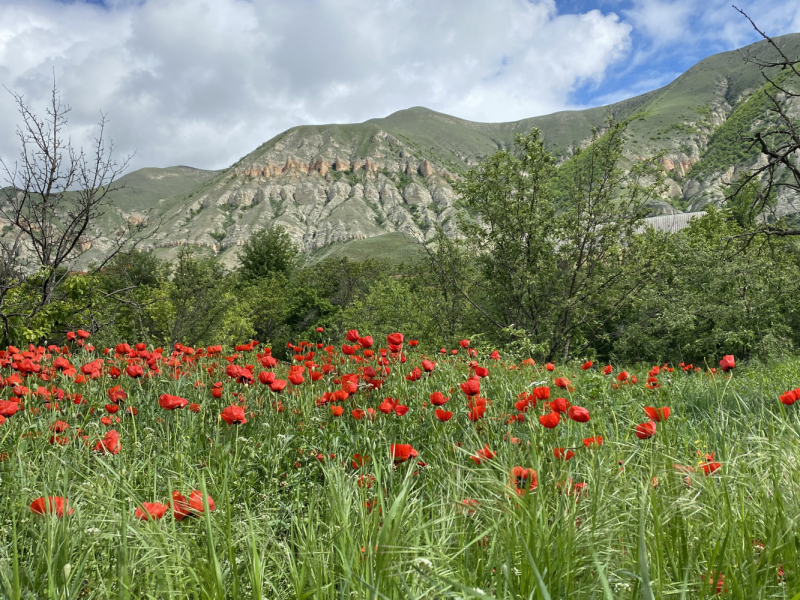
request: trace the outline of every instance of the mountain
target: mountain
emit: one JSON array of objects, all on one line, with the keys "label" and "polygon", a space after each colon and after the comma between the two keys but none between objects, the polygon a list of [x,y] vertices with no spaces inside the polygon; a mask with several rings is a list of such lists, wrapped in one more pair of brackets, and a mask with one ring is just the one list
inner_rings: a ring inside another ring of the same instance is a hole
[{"label": "mountain", "polygon": [[[416,242],[430,238],[437,224],[455,236],[455,195],[450,185],[459,175],[499,149],[512,147],[514,135],[540,127],[549,149],[563,162],[576,146],[586,146],[595,127],[601,128],[608,117],[631,120],[626,148],[630,160],[663,153],[661,163],[670,178],[668,195],[651,205],[651,215],[699,211],[707,204],[724,202],[723,189],[740,170],[750,168],[760,157],[741,140],[743,135],[768,123],[762,77],[756,65],[744,61],[740,51],[711,55],[662,88],[611,105],[577,111],[567,111],[506,123],[476,123],[417,106],[359,124],[298,126],[281,133],[223,171],[206,171],[184,167],[141,169],[122,178],[126,188],[112,195],[112,205],[85,246],[85,261],[110,245],[111,236],[127,223],[137,225],[148,238],[142,245],[169,259],[181,245],[194,245],[218,255],[229,264],[235,259],[236,249],[256,230],[280,223],[312,261],[331,254],[356,257],[410,255]],[[800,57],[800,33],[774,39],[789,57]],[[743,51],[756,56],[771,55],[767,44],[759,41]],[[800,212],[787,198],[779,198],[785,212]]]}]

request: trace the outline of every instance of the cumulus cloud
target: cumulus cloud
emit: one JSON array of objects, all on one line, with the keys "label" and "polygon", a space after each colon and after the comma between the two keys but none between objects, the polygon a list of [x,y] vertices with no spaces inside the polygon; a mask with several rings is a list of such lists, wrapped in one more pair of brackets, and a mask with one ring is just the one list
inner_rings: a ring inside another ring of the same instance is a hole
[{"label": "cumulus cloud", "polygon": [[[575,87],[601,81],[609,68],[629,53],[631,26],[613,13],[593,9],[563,15],[552,0],[386,0],[379,2],[349,0],[107,0],[104,4],[47,0],[5,0],[0,8],[0,84],[25,95],[37,106],[47,95],[54,71],[63,95],[73,108],[74,138],[86,144],[101,109],[110,113],[110,132],[122,153],[136,152],[134,167],[185,164],[207,168],[223,168],[282,130],[303,123],[356,122],[418,105],[479,121],[508,121],[567,108]],[[0,93],[0,156],[13,157],[15,115],[10,97]]]}]

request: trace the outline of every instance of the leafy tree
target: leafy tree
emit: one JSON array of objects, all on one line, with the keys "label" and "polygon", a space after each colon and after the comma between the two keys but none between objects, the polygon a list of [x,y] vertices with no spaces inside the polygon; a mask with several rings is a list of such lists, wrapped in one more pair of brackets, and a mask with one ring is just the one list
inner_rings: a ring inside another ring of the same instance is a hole
[{"label": "leafy tree", "polygon": [[288,276],[297,266],[297,258],[298,252],[285,229],[280,226],[273,226],[266,230],[260,230],[253,234],[243,246],[239,255],[240,273],[243,279],[252,280],[267,277],[273,274],[278,273]]},{"label": "leafy tree", "polygon": [[622,148],[626,125],[610,123],[604,136],[595,131],[591,145],[557,170],[553,156],[547,152],[539,130],[515,137],[516,153],[502,150],[468,173],[456,186],[466,210],[460,220],[461,229],[480,251],[475,256],[485,283],[485,301],[476,304],[489,322],[499,328],[511,327],[523,330],[544,357],[568,357],[571,349],[580,355],[597,342],[598,332],[603,332],[645,284],[636,274],[648,258],[635,254],[631,242],[645,215],[644,205],[659,191],[661,179],[654,160],[628,166],[623,161]]}]

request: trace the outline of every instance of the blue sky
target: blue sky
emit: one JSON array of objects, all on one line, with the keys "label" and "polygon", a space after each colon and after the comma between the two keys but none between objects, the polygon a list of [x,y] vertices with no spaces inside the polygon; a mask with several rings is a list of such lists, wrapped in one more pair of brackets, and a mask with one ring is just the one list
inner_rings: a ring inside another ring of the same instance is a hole
[{"label": "blue sky", "polygon": [[[23,94],[37,107],[46,97],[54,71],[65,99],[72,105],[73,139],[90,141],[100,109],[110,114],[110,132],[123,153],[135,152],[134,167],[185,164],[205,168],[222,168],[289,127],[305,123],[358,122],[417,105],[476,121],[510,121],[551,112],[607,104],[663,86],[705,57],[759,40],[749,23],[729,5],[735,1],[771,35],[800,32],[800,3],[781,0],[0,0],[0,84]],[[14,156],[16,117],[10,97],[0,93],[0,157]]]}]

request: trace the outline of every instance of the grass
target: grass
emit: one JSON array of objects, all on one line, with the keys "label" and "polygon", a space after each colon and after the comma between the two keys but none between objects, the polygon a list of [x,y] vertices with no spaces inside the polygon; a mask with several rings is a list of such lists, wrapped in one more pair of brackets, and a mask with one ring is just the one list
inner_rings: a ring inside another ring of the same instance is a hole
[{"label": "grass", "polygon": [[[226,377],[224,357],[198,358],[179,353],[157,360],[161,372],[144,379],[110,378],[109,367],[129,362],[112,351],[100,378],[76,384],[75,377],[56,376],[45,384],[83,397],[87,404],[74,404],[68,395],[51,411],[36,397],[23,394],[24,409],[0,424],[0,595],[4,598],[622,598],[796,598],[800,588],[800,546],[796,534],[800,510],[800,422],[796,407],[780,404],[777,395],[797,385],[798,359],[769,366],[738,366],[730,376],[704,370],[661,372],[659,389],[644,389],[647,368],[630,369],[640,383],[619,385],[614,377],[573,365],[557,366],[554,372],[477,353],[490,375],[481,381],[481,395],[491,400],[484,418],[472,422],[459,385],[471,372],[464,349],[455,356],[436,354],[436,370],[414,382],[405,377],[421,360],[421,351],[407,347],[407,364],[391,361],[381,390],[362,389],[341,404],[345,414],[335,418],[329,404],[317,405],[324,391],[338,390],[340,374],[380,365],[319,351],[312,361],[333,366],[335,371],[277,394],[257,381],[249,387]],[[564,417],[557,429],[544,429],[536,418],[547,411],[540,402],[511,423],[519,393],[532,391],[534,381],[590,411],[591,421],[580,424]],[[216,509],[179,522],[169,514],[159,521],[140,521],[133,514],[145,502],[167,502],[174,491],[200,490],[214,498]],[[121,422],[102,426],[108,388],[120,384],[129,396],[122,406],[138,408],[135,418],[120,409]],[[635,425],[646,421],[643,406],[670,406],[672,414],[647,441],[634,436]],[[64,517],[32,514],[28,506],[36,497],[66,496],[75,513]],[[384,397],[398,398],[410,411],[356,420],[349,413],[354,407],[376,409]],[[508,478],[514,465],[537,470],[538,487],[519,495]],[[157,397],[166,392],[200,404],[200,413],[160,409]],[[122,450],[116,455],[94,453],[95,443],[111,426],[121,434]],[[218,418],[222,408],[238,401],[247,406],[247,424],[229,426]],[[444,408],[455,413],[449,422],[439,422],[427,400],[434,390],[451,396]],[[420,452],[418,457],[393,466],[389,446],[407,442]],[[57,419],[69,424],[67,445],[51,444],[49,429]],[[258,365],[265,355],[240,350],[233,363]],[[722,467],[707,477],[700,466],[713,451]],[[477,465],[470,457],[487,444],[496,456]],[[97,356],[79,350],[68,359],[78,367]],[[556,447],[572,448],[576,454],[569,462],[553,458]],[[555,375],[570,378],[574,392],[553,387]],[[602,435],[603,446],[585,448],[582,439]],[[214,381],[223,381],[223,397],[213,398],[209,389]],[[350,465],[355,453],[369,457],[361,467]],[[33,390],[41,382],[30,376],[24,383]],[[285,379],[287,366],[279,365],[272,370]],[[718,597],[716,573],[725,575]]]}]

